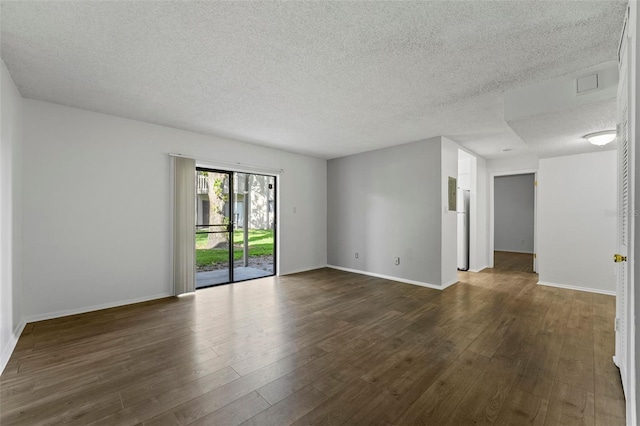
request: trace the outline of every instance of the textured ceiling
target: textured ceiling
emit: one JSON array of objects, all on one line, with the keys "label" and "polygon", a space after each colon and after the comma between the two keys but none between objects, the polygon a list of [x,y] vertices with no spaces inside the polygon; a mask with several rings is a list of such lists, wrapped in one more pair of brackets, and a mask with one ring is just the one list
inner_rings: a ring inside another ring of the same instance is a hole
[{"label": "textured ceiling", "polygon": [[517,86],[562,75],[616,58],[616,47],[626,5],[625,1],[567,2],[563,1],[379,2],[89,2],[1,2],[1,54],[23,96],[189,130],[218,135],[327,158],[443,135],[488,158],[499,156],[502,149],[511,148],[511,153],[533,152],[503,120],[502,92]]},{"label": "textured ceiling", "polygon": [[544,114],[509,122],[509,126],[514,130],[516,134],[526,141],[529,147],[541,158],[600,151],[617,148],[615,142],[602,147],[595,146],[585,141],[584,135],[599,131],[616,129],[616,100],[612,99],[563,111]]}]

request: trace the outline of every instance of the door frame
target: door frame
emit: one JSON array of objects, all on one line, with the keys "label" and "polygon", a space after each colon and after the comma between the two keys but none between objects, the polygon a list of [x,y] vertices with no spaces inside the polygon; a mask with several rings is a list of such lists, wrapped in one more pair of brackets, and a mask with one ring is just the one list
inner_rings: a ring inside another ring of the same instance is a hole
[{"label": "door frame", "polygon": [[[279,176],[273,174],[261,173],[253,171],[233,171],[229,170],[233,176],[234,173],[239,173],[258,176],[270,177],[274,179],[274,222],[273,226],[274,228],[273,245],[274,249],[273,254],[273,264],[274,270],[273,274],[264,277],[262,278],[278,276],[279,267],[278,263],[279,255],[278,249],[279,233],[278,220],[279,216],[278,199],[278,188]],[[235,283],[252,280],[258,278],[251,278],[244,280],[234,280],[230,283]],[[230,207],[230,211],[234,214],[235,199]],[[242,226],[248,226],[245,222]],[[243,206],[246,201],[247,200],[243,200]],[[236,268],[232,266],[232,270]],[[231,275],[233,278],[233,273]]]},{"label": "door frame", "polygon": [[534,190],[534,250],[533,269],[536,274],[538,271],[538,264],[537,255],[538,251],[537,218],[537,180],[538,169],[520,169],[522,170],[504,171],[490,173],[489,178],[489,248],[488,258],[489,268],[494,268],[495,222],[495,177],[520,175],[529,174],[533,174],[535,183]]},{"label": "door frame", "polygon": [[[226,166],[215,166],[208,162],[206,163],[196,161],[196,171],[201,170],[225,174],[229,174],[229,214],[232,226],[230,234],[230,240],[233,241],[233,237],[236,224],[234,220],[235,214],[234,182],[235,178],[234,174],[239,173],[251,175],[270,177],[274,179],[274,221],[273,226],[274,230],[273,239],[273,263],[274,273],[265,277],[279,276],[280,267],[279,262],[279,243],[280,238],[279,223],[280,208],[279,189],[279,184],[280,178],[279,173],[251,170],[254,167],[248,167],[230,168]],[[201,287],[202,289],[220,285],[226,285],[250,280],[257,278],[252,278],[245,280],[235,280],[234,273],[234,248],[232,242],[229,251],[229,282],[211,285],[212,286]]]},{"label": "door frame", "polygon": [[[234,283],[234,248],[233,243],[235,224],[233,220],[234,216],[234,203],[233,199],[234,191],[233,193],[234,185],[234,172],[226,170],[216,169],[204,167],[196,166],[196,173],[200,171],[224,174],[228,176],[228,184],[229,188],[228,193],[228,201],[230,222],[226,232],[219,232],[222,233],[227,233],[230,243],[229,242],[228,256],[229,268],[228,273],[229,281],[225,283],[215,284],[210,286],[200,287],[202,288],[206,288],[219,285]],[[196,235],[198,225],[196,220]],[[197,214],[197,207],[196,205],[196,216]],[[194,251],[197,249],[194,245]],[[197,268],[197,264],[193,266]],[[196,201],[197,199],[197,193],[196,195]]]}]

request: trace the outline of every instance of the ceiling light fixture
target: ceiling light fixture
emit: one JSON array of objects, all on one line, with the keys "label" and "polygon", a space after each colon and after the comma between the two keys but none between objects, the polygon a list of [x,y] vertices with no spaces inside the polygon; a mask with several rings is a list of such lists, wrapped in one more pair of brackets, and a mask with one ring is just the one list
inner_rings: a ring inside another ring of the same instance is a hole
[{"label": "ceiling light fixture", "polygon": [[592,144],[598,146],[603,146],[608,144],[613,141],[616,137],[616,130],[609,130],[603,131],[588,134],[583,137],[588,140]]}]

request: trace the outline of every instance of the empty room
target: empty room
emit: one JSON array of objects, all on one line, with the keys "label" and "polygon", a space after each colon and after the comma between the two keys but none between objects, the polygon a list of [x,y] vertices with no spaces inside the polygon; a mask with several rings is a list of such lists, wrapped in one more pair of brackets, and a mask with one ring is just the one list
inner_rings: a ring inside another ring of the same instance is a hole
[{"label": "empty room", "polygon": [[636,196],[640,196],[640,175],[635,173],[638,111],[638,6],[636,1],[427,1],[423,2],[29,1],[0,1],[0,422],[4,425],[575,425],[638,425],[635,266],[640,259]]}]

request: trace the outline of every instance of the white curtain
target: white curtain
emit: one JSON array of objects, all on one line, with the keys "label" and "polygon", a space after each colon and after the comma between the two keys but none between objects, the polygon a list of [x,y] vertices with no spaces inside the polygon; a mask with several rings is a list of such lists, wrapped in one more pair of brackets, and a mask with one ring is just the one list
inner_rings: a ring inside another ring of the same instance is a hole
[{"label": "white curtain", "polygon": [[173,249],[174,275],[173,279],[174,285],[174,294],[178,295],[195,291],[195,196],[195,178],[195,159],[173,157],[174,165],[174,236]]}]

